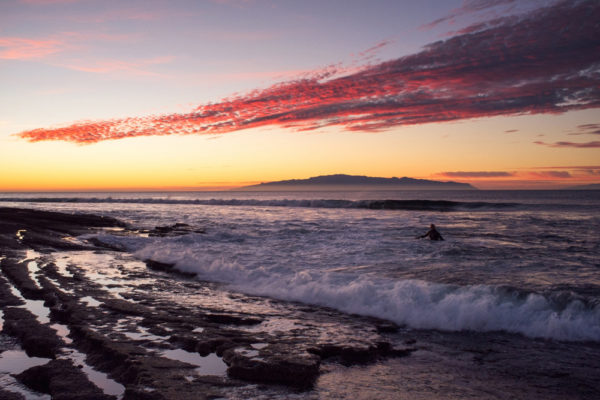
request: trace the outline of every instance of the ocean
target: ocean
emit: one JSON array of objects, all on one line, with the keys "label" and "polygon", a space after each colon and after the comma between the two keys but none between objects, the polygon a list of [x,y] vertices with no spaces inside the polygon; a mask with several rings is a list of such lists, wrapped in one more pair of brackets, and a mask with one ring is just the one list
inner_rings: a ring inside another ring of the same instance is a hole
[{"label": "ocean", "polygon": [[[428,350],[416,356],[411,369],[403,369],[393,360],[361,368],[329,367],[315,389],[303,397],[342,398],[344,393],[365,393],[365,398],[395,398],[400,382],[430,374],[427,389],[413,382],[413,398],[481,397],[482,386],[510,388],[496,390],[493,398],[519,398],[520,385],[506,384],[511,368],[535,370],[535,363],[559,362],[569,354],[568,374],[580,377],[586,386],[599,377],[599,362],[588,363],[586,354],[600,347],[600,191],[416,191],[350,192],[229,192],[53,193],[0,193],[0,205],[68,212],[85,212],[115,217],[140,230],[138,234],[123,234],[117,230],[105,230],[91,236],[99,241],[123,249],[138,259],[173,264],[180,271],[193,273],[198,280],[213,282],[230,292],[328,308],[350,315],[374,317],[393,322],[406,331],[428,337]],[[507,353],[506,367],[490,366],[486,377],[475,377],[459,384],[446,382],[448,369],[461,373],[465,366],[451,364],[460,358],[450,357],[451,347],[462,348],[480,340],[505,341],[498,351]],[[144,230],[187,223],[188,235],[151,236]],[[541,343],[562,348],[554,352],[542,349],[531,359],[514,364],[525,346],[530,351]],[[433,222],[446,240],[437,242],[419,238]],[[570,390],[574,398],[584,398],[586,391]],[[569,398],[556,387],[557,398]]]}]

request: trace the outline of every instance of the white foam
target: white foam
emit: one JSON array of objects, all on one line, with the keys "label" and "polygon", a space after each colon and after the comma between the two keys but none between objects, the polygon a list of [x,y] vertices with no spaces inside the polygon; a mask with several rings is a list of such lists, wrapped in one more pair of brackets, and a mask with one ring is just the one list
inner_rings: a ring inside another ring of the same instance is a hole
[{"label": "white foam", "polygon": [[395,280],[364,274],[335,272],[311,269],[299,269],[295,266],[261,265],[254,263],[245,264],[243,258],[238,255],[227,258],[220,256],[211,256],[199,246],[192,246],[172,241],[155,241],[134,253],[139,258],[174,264],[179,270],[196,273],[201,279],[228,283],[238,290],[248,293],[331,307],[345,312],[378,317],[414,328],[435,329],[454,331],[470,330],[477,331],[507,331],[535,337],[574,341],[600,341],[600,306],[588,306],[574,297],[562,305],[554,304],[550,299],[535,293],[521,293],[490,285],[455,286],[412,279]]}]

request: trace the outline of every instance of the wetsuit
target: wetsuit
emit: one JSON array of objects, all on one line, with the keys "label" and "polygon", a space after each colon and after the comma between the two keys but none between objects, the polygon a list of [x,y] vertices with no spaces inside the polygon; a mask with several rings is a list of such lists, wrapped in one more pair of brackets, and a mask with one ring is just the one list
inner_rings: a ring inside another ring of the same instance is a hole
[{"label": "wetsuit", "polygon": [[429,237],[430,240],[436,240],[434,241],[444,240],[441,234],[435,229],[430,229],[427,233],[419,237],[423,238],[428,237]]}]

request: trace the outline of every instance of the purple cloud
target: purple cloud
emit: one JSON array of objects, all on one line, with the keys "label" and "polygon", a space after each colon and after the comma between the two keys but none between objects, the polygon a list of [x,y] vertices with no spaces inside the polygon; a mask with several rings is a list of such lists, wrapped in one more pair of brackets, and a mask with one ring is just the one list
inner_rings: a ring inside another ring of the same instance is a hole
[{"label": "purple cloud", "polygon": [[516,2],[516,0],[463,0],[463,5],[460,7],[453,10],[447,15],[421,27],[423,29],[431,29],[438,25],[447,21],[451,21],[458,17],[463,15],[481,11],[501,5],[508,4],[512,4]]},{"label": "purple cloud", "polygon": [[570,135],[578,135],[591,134],[600,135],[600,124],[596,123],[592,123],[588,124],[582,124],[577,126],[577,132],[572,132],[568,134]]},{"label": "purple cloud", "polygon": [[532,177],[537,178],[558,178],[562,179],[566,178],[570,178],[573,176],[567,171],[544,171],[542,172],[531,172],[529,173]]},{"label": "purple cloud", "polygon": [[539,145],[543,145],[551,147],[555,147],[560,148],[560,147],[573,148],[600,148],[600,141],[596,141],[586,142],[582,143],[574,142],[561,141],[553,143],[549,143],[538,141],[533,142]]}]

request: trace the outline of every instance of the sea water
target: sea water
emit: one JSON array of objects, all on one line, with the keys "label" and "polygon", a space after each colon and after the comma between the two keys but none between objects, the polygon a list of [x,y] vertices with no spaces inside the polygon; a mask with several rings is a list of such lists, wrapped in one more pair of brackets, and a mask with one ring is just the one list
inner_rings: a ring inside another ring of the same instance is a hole
[{"label": "sea water", "polygon": [[[379,317],[410,328],[449,331],[512,332],[532,338],[600,342],[600,191],[387,191],[383,192],[241,192],[89,193],[0,193],[0,205],[73,212],[87,212],[117,217],[133,227],[149,229],[159,225],[188,224],[195,232],[180,236],[152,237],[145,235],[122,235],[108,230],[94,235],[101,241],[123,247],[140,259],[174,264],[177,269],[197,274],[199,279],[220,282],[235,291],[330,307],[349,313]],[[415,238],[426,232],[431,223],[435,224],[446,240],[438,242]]]}]

